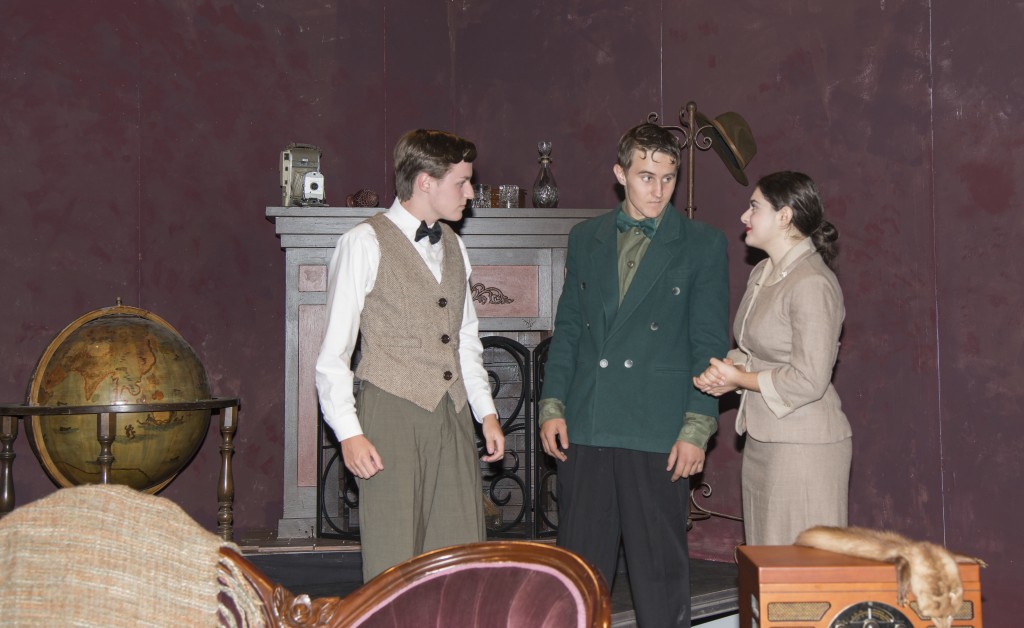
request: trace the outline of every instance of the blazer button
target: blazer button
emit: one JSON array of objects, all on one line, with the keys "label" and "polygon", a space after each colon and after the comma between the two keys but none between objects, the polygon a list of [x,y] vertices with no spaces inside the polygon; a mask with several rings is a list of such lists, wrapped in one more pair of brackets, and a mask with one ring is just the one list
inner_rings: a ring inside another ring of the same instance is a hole
[{"label": "blazer button", "polygon": [[601,359],[599,362],[599,366],[602,368],[607,368],[607,367],[609,363],[607,359]]},{"label": "blazer button", "polygon": [[447,303],[447,299],[443,297],[442,297],[437,302],[439,306],[443,308],[446,307]]},{"label": "blazer button", "polygon": [[586,328],[589,329],[591,328],[591,325],[588,321],[586,324]]},{"label": "blazer button", "polygon": [[451,339],[449,335],[444,333],[441,337],[441,342],[445,344],[449,343]]},{"label": "blazer button", "polygon": [[581,290],[585,290],[586,288],[586,282],[584,281],[585,282],[581,282],[580,286]]},{"label": "blazer button", "polygon": [[632,360],[631,359],[627,359],[624,363],[624,367],[628,369],[628,368],[632,368],[633,364],[634,364]]},{"label": "blazer button", "polygon": [[681,291],[679,287],[677,286],[672,288],[672,294],[675,295],[679,295]]},{"label": "blazer button", "polygon": [[653,331],[657,331],[659,328],[659,324],[656,322],[652,322],[650,325],[650,330]]},{"label": "blazer button", "polygon": [[442,377],[446,380],[450,380],[454,377],[451,371],[445,371]]}]

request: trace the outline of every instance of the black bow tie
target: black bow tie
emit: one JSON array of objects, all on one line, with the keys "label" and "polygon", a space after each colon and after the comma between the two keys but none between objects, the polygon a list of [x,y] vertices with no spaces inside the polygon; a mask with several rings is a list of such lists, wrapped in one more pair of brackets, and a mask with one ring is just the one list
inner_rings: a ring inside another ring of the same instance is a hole
[{"label": "black bow tie", "polygon": [[436,244],[441,238],[441,226],[439,221],[434,223],[433,227],[428,227],[425,221],[421,221],[414,238],[417,242],[423,238],[428,236],[430,244]]}]

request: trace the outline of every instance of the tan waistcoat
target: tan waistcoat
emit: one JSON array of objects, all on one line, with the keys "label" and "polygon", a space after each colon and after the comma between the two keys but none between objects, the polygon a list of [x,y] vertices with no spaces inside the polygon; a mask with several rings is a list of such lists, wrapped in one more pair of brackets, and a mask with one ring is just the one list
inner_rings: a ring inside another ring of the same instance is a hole
[{"label": "tan waistcoat", "polygon": [[380,262],[373,290],[366,297],[360,319],[361,357],[356,370],[357,377],[429,411],[434,410],[446,393],[450,394],[458,411],[465,407],[467,395],[461,376],[459,352],[459,334],[462,324],[467,282],[466,269],[456,234],[443,223],[441,243],[443,247],[442,280],[439,284],[409,239],[381,212],[368,220],[376,234],[380,250]]}]

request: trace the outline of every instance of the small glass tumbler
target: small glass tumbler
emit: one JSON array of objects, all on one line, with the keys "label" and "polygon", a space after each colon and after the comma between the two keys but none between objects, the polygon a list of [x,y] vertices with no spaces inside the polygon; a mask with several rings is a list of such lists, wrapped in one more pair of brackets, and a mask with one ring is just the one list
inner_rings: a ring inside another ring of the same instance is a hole
[{"label": "small glass tumbler", "polygon": [[474,192],[474,197],[472,207],[477,208],[487,208],[491,207],[491,190],[489,185],[483,184],[477,184],[473,186]]},{"label": "small glass tumbler", "polygon": [[499,185],[499,206],[505,208],[514,208],[519,207],[519,185]]}]

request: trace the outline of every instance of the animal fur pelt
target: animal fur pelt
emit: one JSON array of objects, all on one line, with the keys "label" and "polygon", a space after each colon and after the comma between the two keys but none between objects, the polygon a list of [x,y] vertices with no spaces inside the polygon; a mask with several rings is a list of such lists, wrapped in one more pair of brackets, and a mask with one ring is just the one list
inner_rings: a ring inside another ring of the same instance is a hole
[{"label": "animal fur pelt", "polygon": [[862,558],[895,563],[898,587],[897,599],[899,606],[906,606],[908,591],[914,594],[921,613],[930,617],[938,628],[949,628],[956,613],[963,603],[963,586],[956,563],[976,563],[983,567],[988,566],[980,559],[948,551],[944,547],[928,542],[914,541],[896,533],[856,527],[815,526],[804,531],[796,538],[795,545],[811,547]]}]

